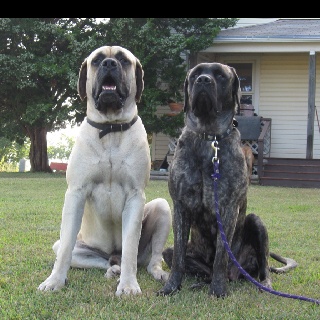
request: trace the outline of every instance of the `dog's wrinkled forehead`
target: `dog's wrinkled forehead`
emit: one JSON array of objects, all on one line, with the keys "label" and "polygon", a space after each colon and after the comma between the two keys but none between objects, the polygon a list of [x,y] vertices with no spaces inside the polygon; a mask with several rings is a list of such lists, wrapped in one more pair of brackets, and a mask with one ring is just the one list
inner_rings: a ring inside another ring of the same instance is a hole
[{"label": "dog's wrinkled forehead", "polygon": [[104,46],[95,50],[89,55],[87,59],[90,64],[93,62],[100,62],[107,58],[112,58],[117,60],[121,62],[122,61],[126,60],[127,61],[131,61],[133,64],[135,60],[135,56],[128,50],[122,47],[116,46]]},{"label": "dog's wrinkled forehead", "polygon": [[227,78],[231,78],[233,77],[233,73],[229,66],[221,64],[222,63],[200,63],[192,69],[190,71],[189,75],[189,79],[194,79],[198,77],[200,75],[206,75],[215,77],[218,76],[222,76]]}]

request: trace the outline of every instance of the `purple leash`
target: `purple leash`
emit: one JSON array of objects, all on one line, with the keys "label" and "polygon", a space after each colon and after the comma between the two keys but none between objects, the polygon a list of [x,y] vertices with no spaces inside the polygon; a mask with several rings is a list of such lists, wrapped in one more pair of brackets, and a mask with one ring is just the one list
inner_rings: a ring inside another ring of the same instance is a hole
[{"label": "purple leash", "polygon": [[248,280],[254,284],[260,289],[268,292],[278,296],[295,299],[302,300],[315,303],[315,304],[320,305],[320,301],[318,300],[302,296],[294,295],[276,291],[265,286],[260,283],[253,278],[243,269],[234,256],[228,244],[224,231],[219,211],[217,186],[218,188],[218,179],[220,178],[219,167],[219,161],[217,157],[217,152],[219,148],[217,147],[218,143],[216,140],[212,142],[212,147],[215,151],[215,155],[212,160],[213,164],[213,169],[214,173],[211,175],[214,181],[215,201],[217,221],[222,240],[225,248],[228,253],[229,257],[239,270],[245,277]]}]

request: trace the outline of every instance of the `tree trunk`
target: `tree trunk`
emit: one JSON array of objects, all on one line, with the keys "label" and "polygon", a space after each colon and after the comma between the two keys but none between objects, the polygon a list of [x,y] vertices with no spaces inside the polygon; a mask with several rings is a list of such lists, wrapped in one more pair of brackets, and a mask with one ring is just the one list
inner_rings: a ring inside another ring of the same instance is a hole
[{"label": "tree trunk", "polygon": [[31,143],[29,156],[30,158],[31,172],[52,172],[51,167],[50,169],[49,162],[47,152],[47,140],[46,138],[47,132],[46,128],[32,127],[28,127],[27,130]]}]

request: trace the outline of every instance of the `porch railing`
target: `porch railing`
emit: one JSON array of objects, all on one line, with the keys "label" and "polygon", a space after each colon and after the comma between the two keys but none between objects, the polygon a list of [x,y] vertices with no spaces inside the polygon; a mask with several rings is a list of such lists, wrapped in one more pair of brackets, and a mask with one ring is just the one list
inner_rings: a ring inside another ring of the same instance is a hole
[{"label": "porch railing", "polygon": [[[250,117],[240,116],[235,116],[239,123],[239,128],[241,135],[245,138],[242,138],[242,145],[249,145],[256,159],[255,163],[253,167],[253,175],[257,174],[258,178],[262,176],[263,162],[263,158],[270,157],[271,145],[271,126],[272,118],[267,118],[259,117],[255,116],[251,117],[256,122],[257,119],[260,118],[260,127],[255,133],[251,132],[254,126],[251,127],[248,123]],[[171,160],[175,150],[178,138],[171,138],[168,145],[169,149],[167,156],[167,161],[170,166]],[[242,119],[247,121],[240,125]],[[251,139],[247,139],[248,136]]]},{"label": "porch railing", "polygon": [[262,118],[261,123],[261,127],[262,129],[258,139],[258,162],[257,169],[258,177],[262,177],[263,161],[264,157],[270,157],[271,147],[271,125],[272,119],[270,118]]},{"label": "porch railing", "polygon": [[263,158],[270,157],[271,145],[271,125],[272,119],[254,116],[249,117],[243,116],[236,116],[236,120],[238,121],[238,128],[241,134],[242,140],[242,146],[246,145],[250,147],[256,159],[255,163],[253,167],[253,175],[261,176],[263,167]]}]

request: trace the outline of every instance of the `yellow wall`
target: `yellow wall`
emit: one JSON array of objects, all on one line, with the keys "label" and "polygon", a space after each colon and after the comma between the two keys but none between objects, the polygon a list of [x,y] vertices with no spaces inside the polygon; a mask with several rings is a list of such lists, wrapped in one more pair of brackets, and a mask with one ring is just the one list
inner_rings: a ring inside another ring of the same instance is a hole
[{"label": "yellow wall", "polygon": [[[256,88],[256,97],[254,106],[259,116],[272,119],[271,138],[271,157],[288,158],[306,158],[307,130],[308,110],[309,66],[309,53],[271,53],[247,54],[243,53],[239,54],[216,54],[208,52],[202,56],[198,62],[206,61],[211,63],[215,61],[224,63],[225,60],[236,59],[239,61],[251,60],[256,62],[254,79]],[[152,146],[152,160],[163,160],[168,150],[169,137],[162,134],[154,134]],[[316,103],[318,114],[320,118],[320,55],[316,54]],[[315,114],[314,129],[314,137],[313,158],[320,159],[320,133],[316,115]],[[168,106],[161,106],[157,109],[159,114],[169,112]]]},{"label": "yellow wall", "polygon": [[[263,54],[260,61],[260,84],[259,107],[259,114],[263,116],[272,118],[272,132],[271,157],[290,158],[305,158],[306,154],[308,114],[309,63],[309,54],[305,53],[296,53],[292,54]],[[313,152],[314,158],[320,158],[320,132],[315,115],[314,132],[314,148]],[[320,105],[320,97],[319,74],[316,89],[316,105]],[[320,70],[320,60],[318,59],[316,70]]]}]

